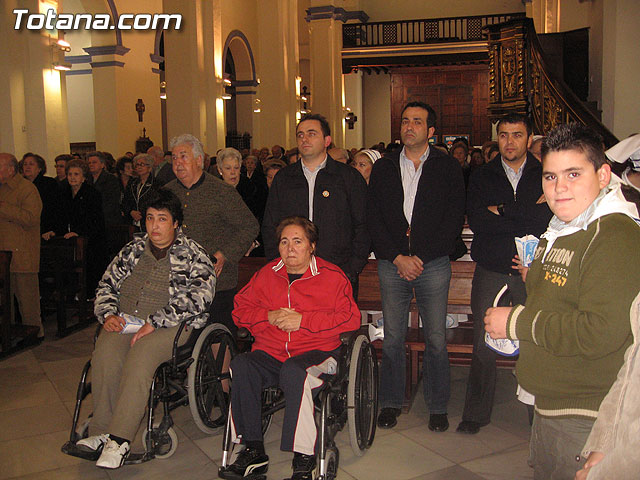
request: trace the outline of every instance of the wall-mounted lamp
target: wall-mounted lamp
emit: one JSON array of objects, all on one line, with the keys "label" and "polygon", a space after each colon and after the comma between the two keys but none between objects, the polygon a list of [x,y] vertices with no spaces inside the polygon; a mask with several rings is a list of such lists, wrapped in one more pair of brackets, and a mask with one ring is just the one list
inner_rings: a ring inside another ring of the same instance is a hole
[{"label": "wall-mounted lamp", "polygon": [[69,52],[71,50],[71,46],[69,42],[68,42],[63,39],[52,39],[51,42],[52,47],[53,47],[65,52]]},{"label": "wall-mounted lamp", "polygon": [[223,73],[223,83],[225,86],[230,86],[232,85],[232,81],[229,73]]},{"label": "wall-mounted lamp", "polygon": [[228,93],[223,93],[221,96],[222,99],[225,100],[230,100],[232,97],[232,95]]},{"label": "wall-mounted lamp", "polygon": [[253,112],[256,113],[260,113],[261,111],[261,101],[259,98],[255,98],[253,102]]},{"label": "wall-mounted lamp", "polygon": [[68,71],[72,69],[72,65],[68,63],[57,62],[53,62],[52,67],[53,65],[53,69],[60,71]]},{"label": "wall-mounted lamp", "polygon": [[352,112],[348,112],[345,116],[345,121],[348,125],[348,129],[354,129],[354,125],[358,120],[356,115]]},{"label": "wall-mounted lamp", "polygon": [[166,95],[166,81],[161,81],[160,84],[160,97],[162,100],[166,100],[167,96]]}]

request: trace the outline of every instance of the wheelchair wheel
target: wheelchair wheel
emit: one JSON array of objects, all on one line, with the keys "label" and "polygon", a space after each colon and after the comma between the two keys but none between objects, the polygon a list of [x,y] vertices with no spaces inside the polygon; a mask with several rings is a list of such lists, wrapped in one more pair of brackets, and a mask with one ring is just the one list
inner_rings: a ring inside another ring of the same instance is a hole
[{"label": "wheelchair wheel", "polygon": [[356,456],[362,456],[371,445],[375,436],[377,409],[377,396],[378,378],[376,354],[368,338],[364,335],[359,335],[356,339],[351,350],[349,372],[349,378],[347,390],[348,423],[350,442],[353,451]]},{"label": "wheelchair wheel", "polygon": [[[225,355],[228,351],[232,359],[236,352],[236,346],[231,334],[225,325],[213,324],[206,327],[199,336],[192,354],[193,361],[188,370],[188,388],[189,405],[195,423],[202,432],[213,435],[225,426],[229,405],[229,394],[223,391],[222,384],[223,379],[230,381],[230,373],[222,374]],[[216,345],[218,352],[213,352]]]},{"label": "wheelchair wheel", "polygon": [[146,451],[147,447],[147,439],[148,435],[152,435],[151,442],[153,446],[153,456],[156,458],[163,459],[168,458],[174,454],[177,449],[178,443],[178,438],[173,428],[169,427],[164,434],[159,427],[159,424],[156,424],[151,432],[145,429],[143,439],[144,439],[143,443]]}]

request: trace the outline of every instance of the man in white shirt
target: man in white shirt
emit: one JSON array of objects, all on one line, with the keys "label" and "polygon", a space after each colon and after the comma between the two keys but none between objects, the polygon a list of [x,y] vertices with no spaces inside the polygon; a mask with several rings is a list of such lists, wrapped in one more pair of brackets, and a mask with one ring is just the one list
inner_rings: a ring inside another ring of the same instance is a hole
[{"label": "man in white shirt", "polygon": [[379,399],[382,409],[378,419],[378,427],[389,428],[395,426],[403,404],[405,388],[405,341],[410,303],[415,294],[422,322],[426,346],[423,367],[423,384],[425,400],[430,412],[429,429],[441,433],[449,428],[447,408],[450,394],[450,374],[445,335],[447,302],[451,270],[449,255],[454,252],[457,238],[461,231],[464,218],[465,190],[462,169],[455,159],[435,148],[430,148],[428,142],[435,132],[435,111],[423,102],[409,102],[402,111],[401,127],[402,151],[395,150],[375,162],[370,176],[367,210],[367,221],[378,265],[384,322],[384,336]]}]

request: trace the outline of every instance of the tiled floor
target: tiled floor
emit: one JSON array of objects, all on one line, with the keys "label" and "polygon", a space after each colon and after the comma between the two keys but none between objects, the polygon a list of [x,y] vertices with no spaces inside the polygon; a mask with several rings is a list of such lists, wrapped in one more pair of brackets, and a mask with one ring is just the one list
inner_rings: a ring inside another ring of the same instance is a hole
[{"label": "tiled floor", "polygon": [[[180,407],[173,414],[179,439],[178,449],[174,456],[165,460],[157,459],[142,465],[126,466],[113,472],[96,468],[92,463],[62,454],[59,447],[67,440],[74,404],[75,392],[82,367],[90,355],[95,327],[89,327],[63,339],[48,338],[42,345],[0,361],[0,479],[18,478],[55,480],[60,479],[194,479],[203,480],[217,478],[217,470],[220,459],[221,436],[208,436],[200,432],[192,421],[188,407]],[[379,479],[406,480],[475,480],[479,479],[508,480],[532,478],[532,471],[527,465],[529,429],[526,408],[514,398],[515,380],[510,371],[500,370],[492,423],[475,436],[456,434],[455,429],[461,417],[468,368],[455,366],[452,370],[452,396],[449,409],[451,429],[444,433],[433,433],[427,429],[428,416],[422,397],[418,395],[410,413],[399,417],[399,425],[391,430],[379,430],[371,450],[363,457],[355,457],[348,444],[348,433],[338,433],[337,441],[340,451],[340,479],[375,480]],[[271,460],[268,479],[287,478],[290,474],[291,454],[278,451],[281,416],[277,416],[267,436],[266,445]]]}]

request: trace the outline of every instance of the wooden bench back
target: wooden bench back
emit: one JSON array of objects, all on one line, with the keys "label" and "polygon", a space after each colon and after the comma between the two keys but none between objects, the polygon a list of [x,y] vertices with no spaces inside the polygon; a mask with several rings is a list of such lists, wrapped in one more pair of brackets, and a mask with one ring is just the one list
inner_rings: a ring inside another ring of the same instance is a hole
[{"label": "wooden bench back", "polygon": [[[470,305],[472,280],[475,269],[475,262],[469,261],[457,261],[451,262],[452,274],[449,290],[448,313],[471,313]],[[377,260],[369,260],[359,277],[359,287],[358,304],[361,310],[382,310],[382,306],[377,267]],[[239,262],[238,291],[242,288],[260,268],[267,263],[265,258],[253,257],[245,257]],[[411,311],[417,311],[414,297],[411,304]]]}]

